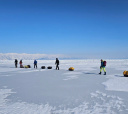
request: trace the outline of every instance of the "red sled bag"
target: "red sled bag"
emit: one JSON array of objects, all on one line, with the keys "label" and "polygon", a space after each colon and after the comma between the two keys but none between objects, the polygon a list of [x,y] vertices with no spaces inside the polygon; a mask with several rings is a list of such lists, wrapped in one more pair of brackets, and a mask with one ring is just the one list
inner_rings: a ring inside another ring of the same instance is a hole
[{"label": "red sled bag", "polygon": [[105,60],[103,63],[103,66],[106,66],[107,62]]}]

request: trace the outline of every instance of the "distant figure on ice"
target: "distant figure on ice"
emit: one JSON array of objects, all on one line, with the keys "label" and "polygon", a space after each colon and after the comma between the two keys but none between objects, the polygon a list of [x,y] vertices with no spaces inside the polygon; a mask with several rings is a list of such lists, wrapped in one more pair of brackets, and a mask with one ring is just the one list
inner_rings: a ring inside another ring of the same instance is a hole
[{"label": "distant figure on ice", "polygon": [[38,61],[34,60],[34,69],[36,67],[37,70],[37,62]]},{"label": "distant figure on ice", "polygon": [[55,61],[56,67],[56,71],[58,69],[59,71],[59,61],[57,57],[56,59],[56,63]]},{"label": "distant figure on ice", "polygon": [[100,73],[99,74],[103,73],[102,72],[102,68],[104,71],[104,75],[106,75],[106,69],[105,71],[106,61],[104,61],[101,59],[101,60]]},{"label": "distant figure on ice", "polygon": [[20,68],[24,68],[22,64],[23,63],[21,59],[19,63],[20,64]]},{"label": "distant figure on ice", "polygon": [[15,60],[14,64],[15,62],[15,66],[17,69],[18,60],[16,58]]}]

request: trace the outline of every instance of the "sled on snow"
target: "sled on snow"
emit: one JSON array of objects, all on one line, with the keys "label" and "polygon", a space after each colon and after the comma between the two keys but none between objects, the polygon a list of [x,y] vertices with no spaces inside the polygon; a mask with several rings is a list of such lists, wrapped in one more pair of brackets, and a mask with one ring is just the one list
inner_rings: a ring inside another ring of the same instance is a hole
[{"label": "sled on snow", "polygon": [[41,66],[41,69],[45,69],[46,67],[45,66]]},{"label": "sled on snow", "polygon": [[30,65],[26,65],[26,66],[23,67],[25,68],[31,68],[31,66]]},{"label": "sled on snow", "polygon": [[52,67],[50,66],[48,66],[47,69],[52,69]]},{"label": "sled on snow", "polygon": [[75,68],[71,67],[70,66],[69,71],[74,71],[74,69]]},{"label": "sled on snow", "polygon": [[124,71],[123,73],[124,77],[128,77],[128,71]]}]

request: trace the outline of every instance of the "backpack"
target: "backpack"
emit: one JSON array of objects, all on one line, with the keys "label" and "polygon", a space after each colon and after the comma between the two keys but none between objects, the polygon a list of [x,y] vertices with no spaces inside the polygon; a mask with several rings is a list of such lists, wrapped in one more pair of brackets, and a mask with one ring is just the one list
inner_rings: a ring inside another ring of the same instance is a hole
[{"label": "backpack", "polygon": [[106,66],[107,62],[105,60],[103,63],[103,66]]}]

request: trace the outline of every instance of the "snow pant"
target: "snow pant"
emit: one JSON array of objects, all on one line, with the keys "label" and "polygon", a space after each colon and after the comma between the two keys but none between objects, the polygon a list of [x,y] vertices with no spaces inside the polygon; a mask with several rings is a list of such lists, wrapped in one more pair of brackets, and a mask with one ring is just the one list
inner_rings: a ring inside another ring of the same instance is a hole
[{"label": "snow pant", "polygon": [[56,71],[58,69],[59,71],[59,64],[56,65]]},{"label": "snow pant", "polygon": [[34,64],[34,69],[36,67],[37,69],[37,64]]},{"label": "snow pant", "polygon": [[100,70],[101,73],[103,68],[104,72],[106,72],[105,67],[101,67]]},{"label": "snow pant", "polygon": [[15,67],[17,68],[17,63],[15,63]]}]

